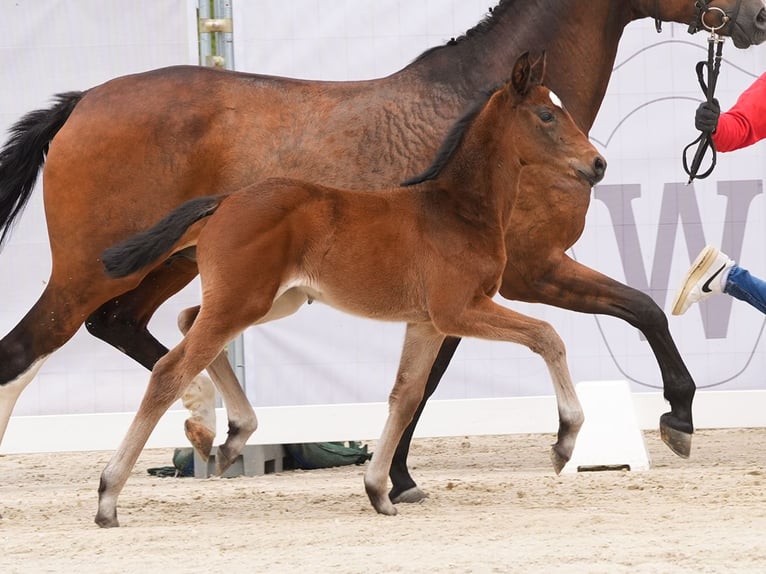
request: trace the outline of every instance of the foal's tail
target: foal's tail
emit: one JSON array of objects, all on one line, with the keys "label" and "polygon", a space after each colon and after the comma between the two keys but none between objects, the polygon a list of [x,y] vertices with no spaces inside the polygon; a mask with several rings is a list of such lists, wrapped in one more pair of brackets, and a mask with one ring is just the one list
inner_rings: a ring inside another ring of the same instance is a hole
[{"label": "foal's tail", "polygon": [[113,278],[125,277],[142,269],[169,255],[176,243],[193,223],[211,215],[217,210],[225,195],[201,197],[189,200],[173,211],[153,227],[138,233],[121,242],[106,249],[102,254],[102,263],[107,274]]},{"label": "foal's tail", "polygon": [[9,130],[10,136],[6,144],[0,151],[0,247],[9,233],[13,223],[23,210],[34,188],[38,173],[44,162],[51,141],[67,120],[85,92],[69,92],[56,95],[54,105],[47,109],[36,110],[25,115]]}]

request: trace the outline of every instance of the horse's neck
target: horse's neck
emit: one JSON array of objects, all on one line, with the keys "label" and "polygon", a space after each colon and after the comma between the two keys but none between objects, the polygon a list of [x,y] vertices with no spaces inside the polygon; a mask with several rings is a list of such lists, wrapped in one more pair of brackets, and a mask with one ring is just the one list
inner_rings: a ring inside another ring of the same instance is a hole
[{"label": "horse's neck", "polygon": [[[449,87],[465,101],[470,101],[478,91],[489,89],[508,79],[515,61],[522,52],[529,51],[535,56],[546,50],[548,64],[546,82],[562,99],[578,125],[587,132],[591,127],[604,96],[615,59],[620,38],[625,27],[631,20],[651,15],[644,1],[618,2],[607,0],[502,0],[487,21],[473,28],[455,43],[432,50],[403,70],[404,74],[415,75],[422,81]],[[680,18],[689,16],[675,9],[667,15]],[[662,1],[663,5],[680,3]]]}]

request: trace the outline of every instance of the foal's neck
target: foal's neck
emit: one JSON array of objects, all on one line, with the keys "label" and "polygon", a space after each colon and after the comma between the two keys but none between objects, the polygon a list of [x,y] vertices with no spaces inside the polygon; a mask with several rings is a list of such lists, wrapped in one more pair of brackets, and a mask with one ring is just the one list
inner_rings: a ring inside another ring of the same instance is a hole
[{"label": "foal's neck", "polygon": [[483,235],[503,237],[518,190],[521,167],[511,158],[498,162],[497,156],[489,150],[485,153],[472,150],[468,153],[458,152],[436,179],[421,184],[420,192],[424,199],[426,209],[432,213],[437,213],[445,220],[456,219],[464,225],[479,230]]}]

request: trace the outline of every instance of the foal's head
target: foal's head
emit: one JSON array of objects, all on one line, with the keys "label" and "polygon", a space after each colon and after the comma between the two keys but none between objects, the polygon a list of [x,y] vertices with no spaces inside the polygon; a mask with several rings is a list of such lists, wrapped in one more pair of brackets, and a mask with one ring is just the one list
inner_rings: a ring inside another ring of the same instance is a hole
[{"label": "foal's head", "polygon": [[483,113],[492,113],[491,117],[499,136],[500,153],[505,156],[517,158],[521,166],[539,165],[554,178],[571,177],[585,181],[592,187],[604,177],[606,162],[575,123],[556,94],[543,85],[545,69],[545,53],[535,62],[530,61],[529,55],[525,53],[516,62],[510,80],[493,94]]},{"label": "foal's head", "polygon": [[511,79],[501,86],[484,94],[464,116],[454,124],[431,165],[426,171],[405,181],[403,185],[411,185],[441,177],[464,177],[466,173],[489,172],[502,175],[502,166],[509,166],[515,172],[524,167],[535,166],[543,169],[535,177],[556,179],[569,178],[592,186],[603,178],[606,162],[575,123],[557,96],[542,84],[545,68],[545,53],[534,63],[526,52],[515,63]]}]

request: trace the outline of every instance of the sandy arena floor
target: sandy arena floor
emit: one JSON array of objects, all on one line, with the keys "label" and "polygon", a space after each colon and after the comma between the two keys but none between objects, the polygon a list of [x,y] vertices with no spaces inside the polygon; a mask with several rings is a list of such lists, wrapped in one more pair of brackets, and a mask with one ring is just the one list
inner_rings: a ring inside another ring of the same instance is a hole
[{"label": "sandy arena floor", "polygon": [[646,472],[607,471],[555,477],[547,457],[553,435],[523,435],[416,440],[410,458],[416,480],[431,495],[422,503],[401,506],[398,517],[377,516],[366,499],[362,483],[363,466],[229,479],[158,478],[148,475],[146,468],[171,465],[172,450],[145,450],[119,500],[120,529],[101,530],[94,524],[99,474],[111,454],[107,452],[0,456],[0,573],[84,572],[272,572],[389,573],[393,572],[634,573],[766,572],[766,429],[698,431],[689,461],[675,457],[652,431],[645,434],[653,468]]}]

